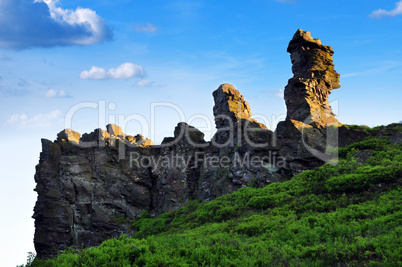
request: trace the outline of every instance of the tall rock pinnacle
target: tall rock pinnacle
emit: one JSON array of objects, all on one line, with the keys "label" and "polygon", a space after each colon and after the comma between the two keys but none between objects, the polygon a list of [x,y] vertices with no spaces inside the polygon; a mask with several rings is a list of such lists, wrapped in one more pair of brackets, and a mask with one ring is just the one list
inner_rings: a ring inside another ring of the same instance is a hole
[{"label": "tall rock pinnacle", "polygon": [[288,46],[287,51],[291,54],[292,70],[294,76],[289,80],[288,84],[285,88],[284,96],[287,108],[287,119],[299,124],[301,122],[316,127],[321,128],[330,125],[341,125],[337,120],[328,102],[328,98],[331,90],[339,88],[339,79],[340,75],[334,70],[334,66],[332,58],[333,52],[332,47],[328,46],[322,45],[320,40],[312,38],[310,32],[299,29],[294,35]]}]

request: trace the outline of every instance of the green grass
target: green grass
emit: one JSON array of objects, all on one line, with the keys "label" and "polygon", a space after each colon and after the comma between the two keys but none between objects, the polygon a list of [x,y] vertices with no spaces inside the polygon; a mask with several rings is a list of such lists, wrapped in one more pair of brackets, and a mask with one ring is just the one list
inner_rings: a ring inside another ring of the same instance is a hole
[{"label": "green grass", "polygon": [[[107,240],[98,247],[81,250],[69,249],[53,259],[44,261],[37,259],[28,266],[402,266],[402,145],[393,145],[385,139],[369,138],[339,150],[341,158],[337,166],[327,164],[315,170],[306,171],[283,183],[274,183],[262,188],[243,188],[233,194],[225,195],[209,202],[201,203],[194,201],[177,211],[163,214],[156,218],[150,218],[149,214],[145,214],[132,225],[137,231],[133,238],[123,237]],[[363,163],[360,156],[363,152],[372,156]]]}]

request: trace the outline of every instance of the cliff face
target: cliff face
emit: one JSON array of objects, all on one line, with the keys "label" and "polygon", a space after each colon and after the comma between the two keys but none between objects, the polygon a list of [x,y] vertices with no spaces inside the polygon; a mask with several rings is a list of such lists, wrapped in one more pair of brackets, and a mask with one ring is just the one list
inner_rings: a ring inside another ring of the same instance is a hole
[{"label": "cliff face", "polygon": [[[39,258],[51,257],[68,246],[86,247],[98,245],[106,239],[131,233],[130,222],[146,211],[154,215],[180,208],[190,200],[197,199],[207,201],[247,186],[262,186],[289,178],[294,174],[321,164],[326,160],[321,155],[329,145],[338,145],[330,136],[339,133],[331,131],[328,125],[339,124],[333,116],[328,103],[329,90],[339,87],[339,76],[333,69],[331,47],[323,46],[318,39],[312,39],[309,33],[299,30],[290,43],[288,50],[291,54],[294,76],[286,87],[285,96],[288,112],[287,120],[279,124],[275,133],[251,118],[251,108],[240,93],[231,84],[223,84],[213,92],[215,104],[213,109],[217,132],[210,142],[204,141],[204,134],[195,128],[183,122],[179,123],[174,131],[174,136],[165,138],[161,145],[155,145],[149,140],[140,135],[132,136],[124,134],[119,126],[108,124],[106,130],[98,129],[91,133],[82,135],[69,129],[63,130],[54,142],[42,138],[42,151],[35,176],[38,199],[34,210],[35,228],[34,244]],[[353,133],[344,128],[341,145],[345,145],[368,135]]]},{"label": "cliff face", "polygon": [[[39,257],[48,257],[53,256],[55,252],[71,245],[79,246],[97,246],[102,240],[130,232],[125,222],[126,218],[134,218],[151,206],[151,194],[152,180],[148,173],[143,174],[141,170],[127,168],[127,162],[118,160],[119,153],[118,148],[124,145],[121,139],[113,138],[108,132],[96,130],[92,135],[93,145],[89,147],[79,146],[79,141],[89,142],[88,135],[79,139],[79,134],[69,130],[65,130],[58,134],[59,138],[53,142],[42,138],[42,152],[40,156],[40,162],[36,168],[35,180],[37,185],[35,190],[38,194],[38,199],[34,210],[35,228],[35,235],[34,242]],[[142,154],[147,150],[134,146],[132,150],[139,149]]]}]

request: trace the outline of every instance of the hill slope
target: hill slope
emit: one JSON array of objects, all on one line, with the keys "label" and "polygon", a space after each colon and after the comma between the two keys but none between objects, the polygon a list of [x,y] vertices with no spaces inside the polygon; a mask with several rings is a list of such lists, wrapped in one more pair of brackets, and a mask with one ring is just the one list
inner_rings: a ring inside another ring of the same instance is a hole
[{"label": "hill slope", "polygon": [[55,258],[47,261],[37,260],[26,265],[35,266],[217,266],[233,266],[300,265],[305,266],[344,265],[402,265],[402,144],[392,145],[388,139],[369,138],[338,150],[341,157],[337,166],[327,164],[315,170],[306,171],[283,183],[274,183],[262,188],[243,188],[236,192],[205,203],[193,202],[177,211],[163,214],[156,218],[151,218],[146,214],[132,225],[137,231],[134,237],[129,238],[125,236],[105,241],[101,246],[77,251],[67,250]]}]

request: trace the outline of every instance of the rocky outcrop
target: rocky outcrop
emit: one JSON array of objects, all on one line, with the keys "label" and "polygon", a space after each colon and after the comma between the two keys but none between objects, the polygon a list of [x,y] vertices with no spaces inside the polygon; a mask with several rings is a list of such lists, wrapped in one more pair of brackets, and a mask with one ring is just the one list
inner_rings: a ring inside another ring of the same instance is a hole
[{"label": "rocky outcrop", "polygon": [[252,115],[250,105],[244,99],[243,95],[230,84],[226,83],[219,86],[213,93],[214,100],[215,104],[213,110],[217,132],[213,139],[214,144],[230,145],[242,143],[246,137],[252,135],[251,132],[255,132],[261,130],[267,130],[267,127],[263,124],[251,118]]},{"label": "rocky outcrop", "polygon": [[322,45],[320,40],[312,38],[310,32],[299,29],[294,35],[288,46],[287,51],[291,54],[292,70],[294,76],[289,80],[284,92],[284,96],[287,109],[287,116],[285,121],[279,123],[276,130],[276,135],[278,142],[280,153],[286,160],[287,166],[292,173],[296,174],[308,169],[315,167],[325,162],[330,162],[336,154],[329,153],[332,148],[339,146],[339,128],[342,124],[338,122],[329,105],[328,98],[331,90],[340,87],[339,82],[340,75],[334,70],[334,65],[332,59],[333,51],[331,47]]},{"label": "rocky outcrop", "polygon": [[[117,143],[122,143],[129,146],[140,147],[145,147],[150,146],[155,144],[151,141],[153,140],[148,139],[141,135],[132,136],[124,134],[122,130],[119,126],[112,124],[108,124],[106,127],[106,131],[99,128],[88,134],[84,133],[77,143],[81,147],[106,146],[113,146]],[[70,132],[70,129],[66,129],[59,134],[65,135],[64,131],[65,132]],[[80,133],[74,133],[78,136]]]},{"label": "rocky outcrop", "polygon": [[260,128],[267,129],[267,127],[251,118],[252,115],[249,103],[245,101],[243,95],[230,84],[226,83],[219,86],[213,93],[214,100],[215,104],[213,108],[213,113],[215,118],[216,128],[219,129],[224,127],[228,127],[230,122],[232,123],[236,123],[243,119],[258,124]]},{"label": "rocky outcrop", "polygon": [[[154,145],[152,141],[140,135],[134,137],[123,133],[120,127],[112,124],[106,126],[107,130],[96,129],[91,133],[82,135],[69,129],[63,130],[54,142],[43,139],[40,161],[36,168],[35,180],[37,184],[38,199],[34,210],[35,228],[34,242],[38,256],[42,258],[51,257],[68,246],[87,247],[98,245],[104,240],[124,234],[131,234],[130,223],[146,211],[155,216],[164,212],[178,209],[191,200],[197,199],[207,201],[235,191],[244,186],[264,186],[272,182],[279,181],[287,178],[287,173],[277,166],[281,164],[277,150],[269,145],[273,133],[251,118],[250,108],[241,95],[232,85],[221,85],[214,93],[216,122],[225,114],[227,123],[230,119],[231,129],[224,129],[229,132],[230,142],[224,144],[204,141],[204,133],[184,122],[178,124],[174,131],[174,136],[165,138],[161,145]],[[241,105],[242,109],[233,108],[235,103]],[[217,124],[220,130],[223,124]],[[218,131],[217,135],[223,134]]]},{"label": "rocky outcrop", "polygon": [[[228,145],[222,148],[204,140],[204,134],[195,128],[185,123],[179,123],[174,131],[174,136],[165,138],[161,145],[155,146],[152,141],[140,135],[134,137],[124,134],[117,125],[107,125],[107,131],[98,128],[93,133],[81,135],[69,129],[63,130],[54,142],[42,138],[42,152],[36,170],[35,180],[37,184],[38,199],[34,210],[35,228],[35,248],[40,258],[51,257],[68,246],[87,247],[98,245],[104,240],[124,234],[130,234],[130,222],[146,211],[154,215],[177,209],[193,199],[209,200],[252,184],[261,186],[285,178],[276,172],[280,169],[269,162],[268,153],[271,150],[267,147],[253,150],[252,146]],[[272,133],[265,129],[265,133],[254,134],[252,140],[256,142],[268,141]],[[234,123],[237,127],[245,127],[241,119]],[[255,158],[253,164],[249,164],[251,153]],[[256,159],[259,153],[262,159]]]},{"label": "rocky outcrop", "polygon": [[106,126],[107,132],[108,132],[110,136],[114,136],[120,138],[124,138],[125,136],[125,135],[122,131],[121,127],[118,126],[113,124],[109,124]]},{"label": "rocky outcrop", "polygon": [[322,45],[320,40],[312,38],[310,32],[299,29],[295,34],[290,42],[287,50],[291,55],[293,77],[289,80],[288,84],[285,88],[284,95],[287,108],[287,120],[294,121],[295,126],[299,128],[304,124],[311,125],[314,127],[321,128],[331,125],[341,126],[341,124],[336,120],[328,102],[328,98],[331,90],[339,88],[339,79],[340,75],[334,70],[334,65],[332,59],[333,51],[330,46]]},{"label": "rocky outcrop", "polygon": [[66,129],[62,131],[57,135],[57,140],[62,141],[66,141],[70,143],[76,144],[78,145],[80,141],[81,137],[81,134],[70,129]]},{"label": "rocky outcrop", "polygon": [[[36,168],[35,180],[37,184],[35,190],[38,194],[38,199],[34,210],[35,228],[35,247],[39,257],[50,257],[69,246],[85,247],[98,245],[104,240],[130,232],[128,220],[138,217],[141,212],[148,211],[151,205],[151,192],[152,182],[147,172],[144,176],[141,170],[127,168],[127,161],[119,161],[119,143],[124,144],[127,136],[122,133],[120,127],[110,124],[106,128],[115,130],[109,133],[101,129],[96,130],[90,134],[84,134],[80,139],[80,134],[68,129],[59,133],[57,139],[53,142],[42,138],[42,152],[40,156],[40,161]],[[145,150],[144,144],[148,141],[141,140],[141,144],[138,148]],[[133,144],[138,144],[139,138],[134,138]],[[136,145],[129,148],[136,149]]]},{"label": "rocky outcrop", "polygon": [[[131,222],[147,211],[153,216],[182,207],[190,200],[207,201],[247,186],[262,187],[273,182],[281,182],[304,170],[313,168],[331,160],[331,154],[326,152],[334,147],[346,145],[373,134],[343,126],[335,119],[328,102],[329,91],[339,87],[339,76],[334,70],[332,62],[332,48],[322,45],[318,39],[311,38],[310,33],[298,30],[289,45],[294,75],[285,89],[285,99],[288,110],[287,119],[279,124],[275,132],[270,131],[262,124],[252,119],[250,107],[241,94],[231,84],[222,84],[213,94],[215,104],[213,110],[217,132],[209,143],[205,141],[203,133],[184,122],[179,122],[172,137],[166,137],[160,145],[154,145],[152,141],[141,135],[126,135],[118,125],[108,124],[105,129],[96,129],[91,133],[82,135],[68,128],[59,133],[55,141],[42,139],[42,150],[36,170],[35,178],[38,197],[34,210],[35,228],[34,244],[39,258],[52,257],[68,246],[89,247],[98,245],[106,239],[132,233]],[[385,132],[395,144],[401,141],[400,124]]]}]

